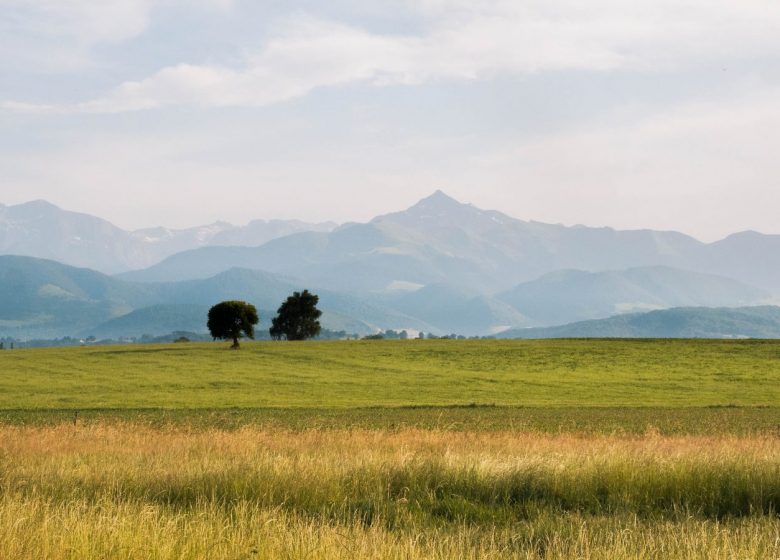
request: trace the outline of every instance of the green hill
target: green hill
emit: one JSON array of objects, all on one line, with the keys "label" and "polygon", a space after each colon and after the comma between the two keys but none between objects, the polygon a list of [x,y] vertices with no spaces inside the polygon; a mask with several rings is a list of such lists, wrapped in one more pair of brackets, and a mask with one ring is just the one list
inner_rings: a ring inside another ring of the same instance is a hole
[{"label": "green hill", "polygon": [[[155,283],[129,282],[86,269],[80,269],[45,260],[26,257],[0,256],[0,336],[21,339],[92,335],[103,338],[166,334],[172,330],[202,332],[207,308],[220,300],[235,299],[250,301],[261,311],[261,329],[265,329],[280,303],[293,291],[308,288],[319,294],[325,329],[362,334],[388,329],[478,335],[494,333],[502,328],[552,323],[553,319],[571,317],[578,318],[612,314],[621,305],[669,307],[675,305],[735,305],[766,295],[762,292],[729,279],[660,267],[603,273],[565,271],[545,276],[497,298],[447,284],[435,284],[404,292],[414,285],[403,285],[400,291],[359,295],[307,285],[293,278],[257,270],[235,268],[205,279]],[[770,328],[760,325],[752,330],[735,322],[712,325],[708,315],[707,323],[691,324],[688,329],[634,326],[629,319],[615,319],[607,326],[587,327],[611,336],[776,336]],[[548,336],[545,331],[514,330],[522,336]],[[570,336],[591,336],[587,330]]]},{"label": "green hill", "polygon": [[0,334],[22,338],[31,336],[48,337],[74,333],[127,313],[152,301],[149,287],[121,282],[91,270],[66,266],[55,262],[27,257],[1,256],[0,261]]},{"label": "green hill", "polygon": [[[134,283],[107,276],[91,270],[71,267],[52,261],[27,257],[0,256],[0,335],[21,339],[89,335],[104,337],[135,337],[145,334],[164,334],[173,330],[203,331],[205,324],[206,309],[220,300],[237,299],[249,301],[261,311],[261,328],[266,328],[279,305],[291,292],[304,288],[295,280],[255,270],[232,269],[207,279],[168,283]],[[368,334],[379,328],[410,328],[430,331],[435,329],[425,322],[402,313],[350,295],[311,287],[320,295],[320,307],[323,311],[323,326],[332,330]]]},{"label": "green hill", "polygon": [[553,338],[741,338],[780,339],[780,307],[772,306],[738,308],[679,308],[615,316],[606,319],[583,321],[565,325],[543,328],[514,329],[500,333],[499,337],[532,339]]},{"label": "green hill", "polygon": [[161,304],[142,308],[87,329],[78,334],[83,337],[92,336],[103,338],[117,339],[127,337],[137,337],[143,335],[159,336],[171,333],[175,331],[185,331],[197,333],[207,333],[205,321],[209,307],[205,305],[185,304]]}]

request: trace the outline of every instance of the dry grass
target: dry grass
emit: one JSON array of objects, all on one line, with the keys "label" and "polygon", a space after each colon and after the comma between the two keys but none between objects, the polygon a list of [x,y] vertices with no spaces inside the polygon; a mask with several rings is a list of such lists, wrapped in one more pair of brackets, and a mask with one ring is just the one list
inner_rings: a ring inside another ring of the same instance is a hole
[{"label": "dry grass", "polygon": [[497,432],[337,430],[296,432],[247,427],[231,431],[98,423],[85,426],[0,427],[0,558],[28,559],[153,558],[660,558],[780,558],[780,522],[775,512],[780,500],[780,440],[772,436],[666,437],[652,432],[639,436],[561,435]]},{"label": "dry grass", "polygon": [[159,559],[199,558],[232,560],[256,558],[291,559],[452,559],[456,558],[589,559],[770,559],[780,557],[778,526],[773,520],[756,518],[721,521],[686,519],[678,521],[646,521],[631,517],[541,516],[513,527],[487,527],[459,524],[444,528],[434,527],[392,531],[377,525],[366,527],[358,523],[337,525],[293,515],[279,510],[268,510],[243,501],[229,510],[202,503],[183,513],[158,505],[71,502],[57,505],[34,498],[0,502],[0,545],[3,557],[16,560],[118,558]]}]

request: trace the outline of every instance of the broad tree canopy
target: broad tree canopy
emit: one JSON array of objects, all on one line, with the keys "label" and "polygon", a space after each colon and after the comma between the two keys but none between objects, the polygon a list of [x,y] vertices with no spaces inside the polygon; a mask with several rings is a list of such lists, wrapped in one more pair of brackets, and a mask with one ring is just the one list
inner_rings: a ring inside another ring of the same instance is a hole
[{"label": "broad tree canopy", "polygon": [[301,292],[294,292],[278,309],[278,315],[272,321],[272,326],[269,332],[272,338],[280,341],[284,336],[287,340],[294,341],[304,340],[317,336],[321,330],[319,319],[323,312],[316,308],[320,297],[305,290]]},{"label": "broad tree canopy", "polygon": [[213,338],[233,341],[232,348],[239,349],[239,339],[244,335],[251,339],[254,339],[254,327],[259,321],[258,313],[254,305],[241,301],[224,301],[214,306],[209,310],[207,326]]}]

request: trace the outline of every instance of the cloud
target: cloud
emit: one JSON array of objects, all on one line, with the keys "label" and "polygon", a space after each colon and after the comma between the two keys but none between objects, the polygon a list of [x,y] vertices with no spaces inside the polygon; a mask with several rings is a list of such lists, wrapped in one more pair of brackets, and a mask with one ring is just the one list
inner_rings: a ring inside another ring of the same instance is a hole
[{"label": "cloud", "polygon": [[513,213],[544,221],[582,222],[626,228],[646,227],[691,230],[710,241],[737,230],[752,229],[777,232],[776,208],[780,206],[780,178],[777,172],[776,146],[780,143],[780,87],[765,87],[728,98],[684,104],[646,115],[628,115],[623,113],[579,129],[541,136],[468,158],[459,180],[466,184],[480,181],[494,190],[493,205],[516,209]]},{"label": "cloud", "polygon": [[[6,202],[44,196],[60,204],[103,215],[133,227],[158,223],[182,227],[221,218],[240,223],[256,217],[296,217],[311,220],[359,220],[410,203],[437,188],[484,208],[495,208],[524,219],[633,229],[639,227],[681,230],[709,240],[746,228],[778,233],[776,210],[780,205],[780,188],[775,149],[780,142],[780,90],[776,87],[748,87],[707,101],[685,102],[672,107],[624,109],[559,130],[509,138],[480,133],[462,134],[384,123],[375,135],[351,129],[343,114],[335,115],[345,130],[332,131],[332,119],[310,114],[273,118],[265,112],[242,112],[227,122],[223,114],[213,113],[194,120],[187,111],[162,120],[152,113],[134,115],[128,119],[75,119],[67,129],[46,131],[55,139],[35,152],[15,148],[0,156]],[[106,120],[124,122],[122,130],[103,126]]]},{"label": "cloud", "polygon": [[2,15],[0,30],[4,36],[0,41],[0,52],[3,56],[5,66],[16,60],[28,70],[44,70],[50,72],[78,69],[91,64],[90,52],[96,45],[118,44],[138,36],[145,32],[151,24],[155,11],[165,8],[190,9],[226,9],[231,6],[233,0],[0,0]]},{"label": "cloud", "polygon": [[74,40],[86,45],[102,42],[119,42],[143,32],[148,26],[152,0],[102,0],[98,2],[87,0],[0,0],[0,6],[8,18],[13,21],[15,30],[41,37],[65,38]]},{"label": "cloud", "polygon": [[[682,68],[701,59],[724,64],[741,57],[762,56],[780,49],[780,3],[750,0],[738,3],[721,0],[640,0],[630,3],[614,0],[599,0],[583,5],[572,0],[534,1],[427,0],[408,4],[406,8],[425,21],[417,34],[379,34],[353,26],[299,14],[279,23],[263,48],[244,57],[242,63],[231,67],[188,63],[167,67],[144,79],[122,83],[104,95],[60,110],[82,112],[119,112],[182,105],[202,107],[262,106],[305,95],[318,88],[357,83],[379,86],[449,80],[478,80],[500,75],[573,70],[603,72],[620,69],[637,71]],[[48,19],[88,41],[120,40],[144,30],[154,3],[150,0],[38,0],[37,7],[51,9]],[[72,17],[59,18],[61,11]]]},{"label": "cloud", "polygon": [[733,185],[748,184],[755,185],[777,182],[775,147],[780,140],[780,88],[766,88],[731,99],[705,102],[689,103],[636,119],[621,118],[619,123],[605,123],[588,129],[547,136],[542,139],[525,143],[515,151],[505,155],[507,159],[528,162],[555,162],[563,184],[585,174],[591,181],[612,185],[620,191],[628,190],[669,195],[686,192],[699,193],[721,187],[729,191]]}]

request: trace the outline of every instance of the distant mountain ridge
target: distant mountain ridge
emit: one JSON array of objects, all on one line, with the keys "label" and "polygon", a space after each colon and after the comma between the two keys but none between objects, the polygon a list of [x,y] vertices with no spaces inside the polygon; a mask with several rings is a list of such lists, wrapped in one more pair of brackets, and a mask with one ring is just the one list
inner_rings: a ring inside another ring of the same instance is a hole
[{"label": "distant mountain ridge", "polygon": [[148,269],[127,273],[124,278],[140,281],[169,281],[210,276],[231,267],[241,266],[294,276],[328,287],[360,292],[381,292],[398,283],[425,285],[442,283],[491,295],[510,289],[516,285],[562,269],[574,269],[593,272],[641,267],[664,266],[729,277],[776,294],[780,293],[780,236],[749,233],[736,234],[716,243],[707,244],[680,233],[645,230],[621,231],[608,228],[571,227],[518,220],[496,211],[486,211],[457,201],[438,191],[405,211],[384,215],[364,224],[348,224],[327,233],[299,233],[275,239],[257,248],[211,247],[179,253]]},{"label": "distant mountain ridge", "polygon": [[375,298],[383,305],[436,326],[439,331],[445,334],[489,335],[512,326],[533,325],[532,321],[519,310],[506,302],[471,291],[455,288],[446,284],[432,284],[418,290],[400,291]]},{"label": "distant mountain ridge", "polygon": [[[204,309],[222,300],[239,299],[250,301],[260,310],[264,328],[268,328],[271,316],[286,297],[301,287],[296,281],[260,271],[232,269],[208,279],[168,283],[150,283],[142,284],[123,281],[92,270],[72,267],[52,261],[28,257],[0,256],[0,335],[18,338],[54,338],[88,333],[96,336],[116,332],[129,333],[128,324],[137,330],[135,336],[146,334],[165,334],[169,326],[180,325],[176,330],[192,330],[196,307]],[[317,289],[323,314],[322,322],[327,329],[369,334],[381,328],[407,328],[431,331],[436,328],[418,319],[351,295]],[[198,332],[204,331],[206,320],[203,314]]]},{"label": "distant mountain ridge", "polygon": [[[296,279],[262,271],[234,268],[209,278],[165,283],[141,283],[125,281],[90,270],[71,267],[52,261],[26,257],[0,256],[0,335],[21,338],[53,338],[72,335],[123,336],[159,335],[175,330],[202,332],[205,328],[205,309],[219,301],[227,299],[244,299],[257,306],[266,325],[280,303],[293,291],[308,287],[320,295],[324,326],[330,329],[365,334],[388,329],[422,331],[437,334],[489,335],[514,327],[530,327],[555,323],[560,309],[548,302],[540,308],[537,304],[545,301],[539,294],[555,301],[556,294],[566,295],[556,280],[562,275],[554,274],[530,283],[538,292],[531,292],[533,305],[508,301],[444,284],[421,287],[404,286],[392,293],[362,295],[319,288]],[[613,277],[633,279],[630,287],[652,285],[655,289],[641,294],[659,306],[669,307],[680,301],[703,301],[737,305],[752,297],[761,297],[764,293],[734,281],[676,270],[650,268],[601,274],[567,271],[563,276],[577,278],[583,274],[591,279],[590,289],[568,288],[569,293],[580,293],[574,312],[580,309],[598,310],[622,300],[627,292],[615,291],[612,282]],[[605,292],[615,296],[612,300],[604,299]]]},{"label": "distant mountain ridge", "polygon": [[563,270],[550,273],[532,281],[520,284],[496,297],[522,311],[532,323],[544,325],[556,325],[590,319],[605,318],[617,314],[677,307],[712,307],[749,305],[769,301],[771,297],[769,293],[729,278],[677,269],[664,266],[655,266],[597,272],[590,272],[578,270]]},{"label": "distant mountain ridge", "polygon": [[[320,226],[295,222],[253,222],[241,229],[222,223],[180,231],[155,228],[129,233],[97,218],[62,211],[44,201],[0,209],[0,252],[23,253],[29,245],[51,253],[49,260],[39,262],[0,257],[0,332],[58,332],[104,325],[132,312],[121,328],[157,318],[165,325],[164,313],[184,321],[186,313],[168,306],[204,305],[235,297],[249,300],[264,309],[273,310],[292,289],[310,288],[322,295],[329,329],[367,333],[377,329],[410,329],[443,334],[486,335],[513,328],[541,327],[608,317],[617,313],[677,307],[738,307],[780,302],[780,236],[745,232],[708,244],[679,233],[646,230],[620,231],[607,228],[574,227],[519,220],[498,212],[463,204],[438,191],[404,211],[379,216],[366,223],[322,224],[323,231],[296,231]],[[52,262],[65,255],[70,259],[114,263],[149,258],[152,253],[195,244],[206,245],[175,253],[153,266],[108,277],[93,270],[72,270]],[[263,244],[248,246],[265,235],[274,237]],[[247,246],[209,244],[244,242]]]},{"label": "distant mountain ridge", "polygon": [[152,228],[133,231],[126,231],[100,218],[81,213],[67,211],[45,201],[38,200],[13,206],[0,205],[0,254],[26,256],[49,259],[75,266],[85,267],[111,274],[150,266],[175,253],[209,245],[261,245],[275,238],[303,231],[330,231],[338,227],[333,223],[310,224],[296,220],[255,220],[244,226],[236,226],[223,222],[187,229]]},{"label": "distant mountain ridge", "polygon": [[780,306],[759,306],[737,308],[678,308],[614,316],[606,319],[590,320],[552,327],[542,328],[514,329],[500,333],[499,338],[541,339],[546,338],[741,338],[780,339]]},{"label": "distant mountain ridge", "polygon": [[209,306],[192,304],[159,304],[137,309],[127,314],[116,317],[96,325],[92,325],[74,334],[81,338],[92,336],[117,340],[124,338],[137,338],[145,335],[152,336],[159,336],[177,332],[206,333],[204,319],[207,315]]},{"label": "distant mountain ridge", "polygon": [[377,217],[367,223],[353,223],[338,227],[331,223],[310,224],[294,221],[255,221],[240,228],[222,222],[184,230],[157,228],[128,232],[96,217],[64,211],[42,201],[0,208],[0,253],[34,256],[111,273],[125,272],[124,279],[140,281],[173,281],[209,277],[232,268],[240,267],[279,273],[339,291],[382,292],[397,284],[447,284],[491,296],[560,269],[573,269],[594,272],[653,266],[666,266],[729,277],[780,295],[780,235],[766,235],[754,232],[740,232],[714,243],[704,243],[678,232],[564,226],[516,219],[501,213],[458,202],[439,190],[406,210]]}]

